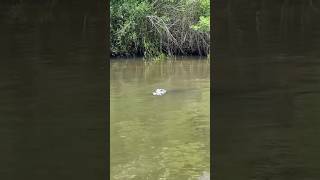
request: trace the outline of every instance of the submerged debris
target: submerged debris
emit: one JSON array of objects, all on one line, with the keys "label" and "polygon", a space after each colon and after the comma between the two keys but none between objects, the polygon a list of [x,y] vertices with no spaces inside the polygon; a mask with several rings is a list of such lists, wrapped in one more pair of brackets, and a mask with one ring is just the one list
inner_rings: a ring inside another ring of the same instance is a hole
[{"label": "submerged debris", "polygon": [[153,93],[154,96],[160,96],[164,95],[167,91],[164,89],[156,89]]}]

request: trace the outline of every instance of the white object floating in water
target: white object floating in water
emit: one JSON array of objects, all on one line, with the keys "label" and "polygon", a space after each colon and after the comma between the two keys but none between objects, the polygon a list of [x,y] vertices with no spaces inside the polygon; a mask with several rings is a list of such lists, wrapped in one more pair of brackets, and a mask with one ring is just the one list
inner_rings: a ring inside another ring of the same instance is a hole
[{"label": "white object floating in water", "polygon": [[164,89],[156,89],[153,93],[154,96],[160,96],[164,95],[167,91]]}]

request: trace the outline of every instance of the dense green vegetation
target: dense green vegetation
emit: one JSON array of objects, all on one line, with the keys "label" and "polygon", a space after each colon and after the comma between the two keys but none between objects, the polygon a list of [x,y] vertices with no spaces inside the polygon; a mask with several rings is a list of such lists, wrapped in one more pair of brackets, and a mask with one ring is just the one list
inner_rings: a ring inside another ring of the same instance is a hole
[{"label": "dense green vegetation", "polygon": [[131,56],[157,57],[167,55],[205,55],[209,54],[210,28],[210,0],[111,0],[110,5],[111,48],[112,56],[116,56],[120,55]]}]

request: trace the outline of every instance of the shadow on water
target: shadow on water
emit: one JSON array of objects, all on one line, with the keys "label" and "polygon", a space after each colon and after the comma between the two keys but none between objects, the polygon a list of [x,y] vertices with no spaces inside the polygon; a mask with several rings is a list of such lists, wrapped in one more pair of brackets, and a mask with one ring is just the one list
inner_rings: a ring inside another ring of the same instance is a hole
[{"label": "shadow on water", "polygon": [[214,117],[215,151],[214,155],[215,163],[215,172],[214,179],[263,180],[283,180],[320,179],[319,150],[320,152],[319,134],[320,124],[318,120],[320,116],[318,109],[320,100],[320,59],[318,50],[320,37],[320,25],[318,21],[320,14],[320,6],[319,1],[293,1],[289,0],[277,1],[255,1],[229,0],[216,3],[217,14],[216,25],[215,77],[213,85],[215,90],[214,101],[215,112]]},{"label": "shadow on water", "polygon": [[0,139],[1,143],[0,154],[0,179],[42,179],[50,180],[57,179],[103,179],[105,175],[105,149],[104,145],[105,135],[106,109],[105,105],[106,73],[105,62],[106,58],[105,49],[105,43],[100,39],[105,33],[104,26],[106,18],[97,12],[102,11],[96,8],[105,6],[101,3],[91,2],[86,4],[79,1],[67,1],[63,2],[54,0],[37,2],[25,1],[5,1],[0,1],[0,50],[1,54],[0,71]]}]

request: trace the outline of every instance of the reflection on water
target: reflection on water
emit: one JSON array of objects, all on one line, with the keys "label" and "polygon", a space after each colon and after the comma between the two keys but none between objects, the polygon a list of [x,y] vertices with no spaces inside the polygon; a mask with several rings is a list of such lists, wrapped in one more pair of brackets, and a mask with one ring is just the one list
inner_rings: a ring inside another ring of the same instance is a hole
[{"label": "reflection on water", "polygon": [[[134,179],[138,180],[157,179],[170,179],[174,180],[187,179],[196,179],[204,172],[209,172],[210,136],[209,122],[210,74],[210,66],[207,60],[188,59],[184,60],[171,61],[160,63],[145,63],[140,60],[114,60],[111,64],[111,90],[110,94],[111,132],[111,180]],[[164,88],[168,92],[163,96],[153,96],[152,93],[156,88]]]}]

